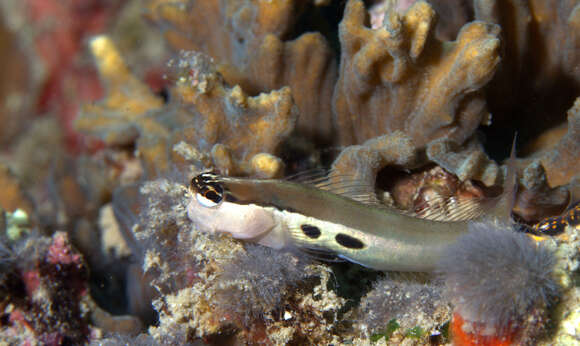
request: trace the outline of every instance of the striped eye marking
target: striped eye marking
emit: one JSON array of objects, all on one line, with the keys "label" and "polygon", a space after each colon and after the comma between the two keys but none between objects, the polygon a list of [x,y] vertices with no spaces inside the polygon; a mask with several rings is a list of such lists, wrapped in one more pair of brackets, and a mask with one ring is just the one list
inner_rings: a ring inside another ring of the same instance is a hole
[{"label": "striped eye marking", "polygon": [[218,176],[212,173],[203,173],[191,179],[190,190],[195,192],[196,198],[199,203],[206,207],[214,207],[218,205],[223,201],[224,197],[224,191],[222,185],[219,183]]}]

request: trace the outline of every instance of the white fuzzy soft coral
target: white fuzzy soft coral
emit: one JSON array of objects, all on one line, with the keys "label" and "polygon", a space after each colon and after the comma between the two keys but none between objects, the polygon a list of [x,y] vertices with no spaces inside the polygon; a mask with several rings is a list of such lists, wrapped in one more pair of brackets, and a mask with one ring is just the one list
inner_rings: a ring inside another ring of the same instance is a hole
[{"label": "white fuzzy soft coral", "polygon": [[444,276],[448,293],[460,315],[467,320],[483,323],[487,326],[501,329],[511,325],[512,327],[524,321],[527,315],[533,311],[543,310],[552,303],[554,298],[558,293],[558,285],[554,274],[557,259],[554,253],[541,244],[537,244],[527,235],[513,231],[511,225],[494,222],[474,222],[469,225],[469,233],[459,238],[457,242],[449,247],[439,263],[439,270]]}]

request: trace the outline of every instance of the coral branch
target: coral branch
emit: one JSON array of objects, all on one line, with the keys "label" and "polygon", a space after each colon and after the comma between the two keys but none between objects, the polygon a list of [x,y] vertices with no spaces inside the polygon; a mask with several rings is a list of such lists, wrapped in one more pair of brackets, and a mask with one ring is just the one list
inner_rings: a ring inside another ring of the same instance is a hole
[{"label": "coral branch", "polygon": [[431,33],[435,22],[435,13],[427,3],[420,1],[413,4],[402,17],[393,8],[386,13],[382,28],[371,29],[364,26],[366,13],[362,2],[353,0],[348,2],[340,29],[340,38],[343,49],[341,56],[340,73],[334,96],[334,105],[341,144],[360,143],[368,139],[398,130],[404,131],[420,147],[432,140],[443,137],[461,143],[468,138],[479,124],[488,120],[484,100],[478,90],[491,79],[499,62],[499,26],[475,21],[464,26],[455,42],[442,42],[435,39]]}]

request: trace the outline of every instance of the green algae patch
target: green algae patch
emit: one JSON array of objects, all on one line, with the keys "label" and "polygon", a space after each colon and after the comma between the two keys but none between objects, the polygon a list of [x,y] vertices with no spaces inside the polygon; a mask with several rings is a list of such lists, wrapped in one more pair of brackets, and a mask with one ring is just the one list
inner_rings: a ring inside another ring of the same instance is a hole
[{"label": "green algae patch", "polygon": [[372,342],[376,342],[380,340],[380,339],[384,337],[387,342],[391,336],[394,332],[400,328],[400,326],[396,319],[391,319],[387,324],[385,330],[379,333],[373,334],[370,338]]}]

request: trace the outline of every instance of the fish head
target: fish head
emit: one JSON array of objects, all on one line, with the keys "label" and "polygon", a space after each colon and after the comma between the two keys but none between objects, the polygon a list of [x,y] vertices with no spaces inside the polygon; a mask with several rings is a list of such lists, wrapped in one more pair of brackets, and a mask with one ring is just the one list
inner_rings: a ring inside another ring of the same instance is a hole
[{"label": "fish head", "polygon": [[187,208],[188,217],[196,226],[199,230],[212,233],[218,232],[231,234],[234,238],[257,241],[272,231],[278,224],[276,219],[270,210],[254,204],[244,204],[236,203],[225,187],[219,175],[212,173],[202,173],[192,179],[189,187],[192,197]]}]

